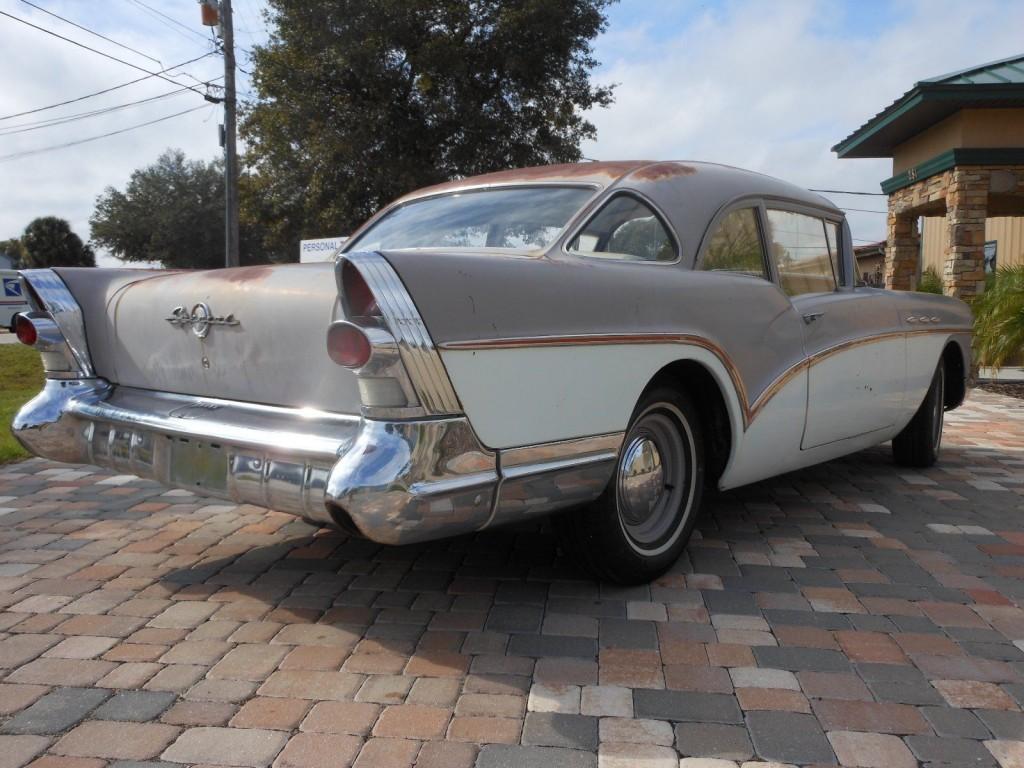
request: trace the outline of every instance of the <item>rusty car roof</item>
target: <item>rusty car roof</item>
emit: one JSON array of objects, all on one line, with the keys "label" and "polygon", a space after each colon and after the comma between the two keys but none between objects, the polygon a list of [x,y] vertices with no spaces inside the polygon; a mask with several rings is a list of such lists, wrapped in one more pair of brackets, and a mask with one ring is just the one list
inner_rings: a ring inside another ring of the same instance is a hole
[{"label": "rusty car roof", "polygon": [[670,160],[657,161],[645,160],[621,160],[548,165],[506,170],[459,179],[413,191],[393,202],[387,208],[416,199],[433,195],[494,185],[578,183],[592,184],[602,188],[613,186],[643,186],[673,179],[688,179],[702,188],[702,192],[710,197],[729,197],[744,189],[746,194],[785,198],[838,212],[836,206],[824,197],[785,181],[756,172],[721,164],[698,161]]}]

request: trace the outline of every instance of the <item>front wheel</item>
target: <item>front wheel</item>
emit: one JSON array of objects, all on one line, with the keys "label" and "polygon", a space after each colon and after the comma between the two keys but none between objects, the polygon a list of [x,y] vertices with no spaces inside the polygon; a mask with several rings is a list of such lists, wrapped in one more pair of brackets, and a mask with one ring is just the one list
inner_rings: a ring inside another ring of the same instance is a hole
[{"label": "front wheel", "polygon": [[940,361],[933,376],[931,384],[923,402],[908,425],[893,439],[892,444],[894,460],[898,465],[922,468],[930,467],[936,463],[940,451],[945,409],[944,382],[944,364]]},{"label": "front wheel", "polygon": [[604,492],[592,506],[565,513],[555,519],[555,525],[563,548],[588,571],[599,579],[621,584],[645,583],[664,573],[678,558],[685,547],[695,524],[703,487],[704,463],[703,438],[695,408],[687,395],[666,387],[656,387],[646,392],[637,405],[623,441],[613,476]]}]

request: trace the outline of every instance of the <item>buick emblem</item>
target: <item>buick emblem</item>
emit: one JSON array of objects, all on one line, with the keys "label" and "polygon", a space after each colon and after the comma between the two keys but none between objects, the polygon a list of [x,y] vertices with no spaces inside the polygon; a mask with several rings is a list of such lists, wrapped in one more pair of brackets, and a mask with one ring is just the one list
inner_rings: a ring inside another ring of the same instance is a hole
[{"label": "buick emblem", "polygon": [[198,338],[203,339],[209,334],[211,327],[215,325],[228,326],[239,326],[239,322],[232,313],[225,316],[214,316],[208,304],[201,302],[192,307],[191,312],[183,306],[178,306],[173,309],[170,317],[165,318],[171,325],[184,328],[190,326],[194,335]]}]

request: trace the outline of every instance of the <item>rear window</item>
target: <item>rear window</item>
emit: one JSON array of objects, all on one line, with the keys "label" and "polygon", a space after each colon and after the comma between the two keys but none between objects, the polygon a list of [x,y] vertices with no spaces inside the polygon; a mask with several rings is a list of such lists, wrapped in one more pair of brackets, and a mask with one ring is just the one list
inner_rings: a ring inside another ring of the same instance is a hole
[{"label": "rear window", "polygon": [[573,216],[595,193],[590,187],[550,187],[504,188],[446,194],[414,201],[395,208],[364,232],[347,250],[392,250],[418,248],[502,248],[532,250],[546,248],[555,240]]}]

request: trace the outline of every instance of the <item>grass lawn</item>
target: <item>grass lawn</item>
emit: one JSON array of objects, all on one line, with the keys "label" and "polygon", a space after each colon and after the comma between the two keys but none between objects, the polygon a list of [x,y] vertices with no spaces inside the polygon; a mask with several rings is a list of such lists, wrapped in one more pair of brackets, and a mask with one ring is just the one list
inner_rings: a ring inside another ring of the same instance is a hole
[{"label": "grass lawn", "polygon": [[29,456],[13,437],[9,428],[15,414],[22,404],[37,394],[42,387],[44,378],[39,353],[19,344],[0,345],[0,464]]}]

